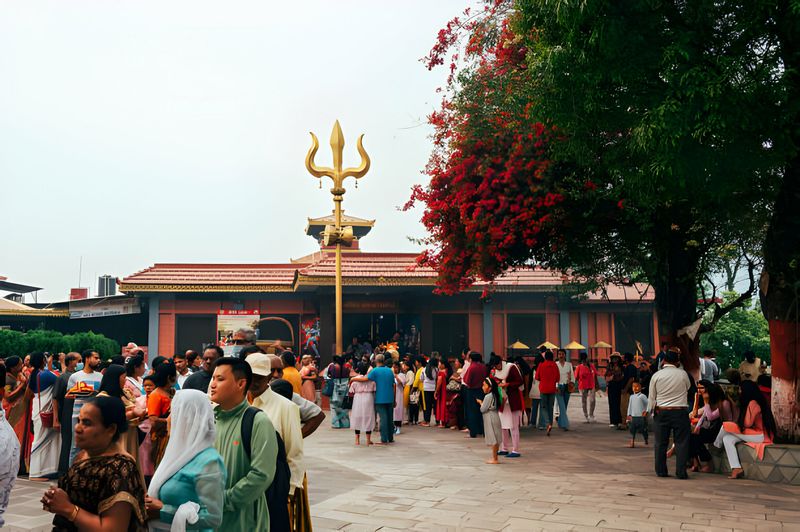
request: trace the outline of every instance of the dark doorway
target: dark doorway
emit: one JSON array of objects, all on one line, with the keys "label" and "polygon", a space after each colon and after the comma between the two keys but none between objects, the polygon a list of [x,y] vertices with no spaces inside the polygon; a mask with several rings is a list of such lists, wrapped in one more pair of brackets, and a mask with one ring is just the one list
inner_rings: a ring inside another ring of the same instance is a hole
[{"label": "dark doorway", "polygon": [[639,346],[641,346],[641,354],[649,356],[654,354],[653,335],[653,321],[652,314],[646,313],[616,313],[614,318],[615,336],[615,346],[618,351],[622,353],[630,352],[636,354]]},{"label": "dark doorway", "polygon": [[433,351],[437,351],[443,356],[447,356],[459,354],[468,344],[468,316],[465,314],[433,314],[432,319],[432,347]]},{"label": "dark doorway", "polygon": [[[543,314],[509,314],[507,318],[508,327],[507,338],[509,344],[519,341],[527,345],[534,351],[538,345],[545,341],[545,318]],[[528,354],[526,353],[517,353],[520,354]]]},{"label": "dark doorway", "polygon": [[[216,331],[216,315],[178,315],[176,319],[176,352],[184,352],[189,349],[202,352],[204,345],[215,343]],[[158,353],[165,356],[174,354]]]}]

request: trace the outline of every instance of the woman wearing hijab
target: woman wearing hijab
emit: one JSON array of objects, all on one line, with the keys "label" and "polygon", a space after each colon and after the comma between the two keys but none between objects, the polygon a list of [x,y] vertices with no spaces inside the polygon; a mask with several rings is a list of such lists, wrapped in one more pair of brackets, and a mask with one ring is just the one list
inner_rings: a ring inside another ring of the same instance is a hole
[{"label": "woman wearing hijab", "polygon": [[188,389],[177,392],[171,404],[171,436],[162,460],[151,480],[146,501],[150,530],[170,530],[174,532],[181,532],[187,529],[211,532],[221,526],[223,509],[223,496],[226,480],[226,471],[221,457],[214,447],[215,437],[215,424],[213,412],[207,395],[197,390]]},{"label": "woman wearing hijab", "polygon": [[61,435],[59,430],[53,428],[53,408],[52,403],[54,386],[57,376],[52,372],[45,368],[46,356],[39,351],[31,356],[31,363],[32,371],[27,385],[33,395],[31,420],[33,428],[33,440],[31,449],[30,468],[30,480],[45,480],[57,477],[61,443]]},{"label": "woman wearing hijab", "polygon": [[129,429],[122,437],[120,442],[123,450],[132,456],[136,460],[138,456],[139,443],[138,432],[136,428],[146,412],[146,410],[136,406],[135,398],[129,389],[125,386],[127,377],[126,368],[120,365],[112,364],[106,370],[101,381],[98,396],[102,395],[119,398],[125,407],[126,417],[129,425]]}]

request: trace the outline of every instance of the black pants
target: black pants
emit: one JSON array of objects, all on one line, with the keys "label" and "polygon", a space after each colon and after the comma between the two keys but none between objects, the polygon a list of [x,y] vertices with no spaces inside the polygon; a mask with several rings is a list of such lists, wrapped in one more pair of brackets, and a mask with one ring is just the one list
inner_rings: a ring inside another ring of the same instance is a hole
[{"label": "black pants", "polygon": [[648,433],[647,418],[640,416],[632,416],[631,422],[629,424],[629,430],[631,435],[631,439],[635,440],[637,432],[638,433],[642,434],[645,443],[648,443]]},{"label": "black pants", "polygon": [[483,420],[479,405],[476,400],[483,398],[483,393],[481,389],[474,388],[476,389],[467,389],[465,406],[466,418],[466,423],[469,430],[470,437],[476,437],[484,434]]},{"label": "black pants", "polygon": [[409,403],[409,424],[417,424],[419,415],[419,403],[415,404]]},{"label": "black pants", "polygon": [[701,428],[698,434],[691,433],[690,438],[690,446],[689,459],[697,458],[702,462],[710,462],[712,457],[707,448],[706,445],[714,442],[718,433],[722,426],[721,420],[715,420],[709,428]]},{"label": "black pants", "polygon": [[431,414],[433,409],[435,405],[434,391],[424,391],[424,421],[429,424],[431,420]]},{"label": "black pants", "polygon": [[654,415],[655,451],[655,470],[658,475],[664,476],[668,474],[666,454],[669,444],[670,433],[676,446],[676,476],[681,477],[686,477],[686,466],[689,454],[689,446],[690,424],[687,409],[678,410],[660,410]]},{"label": "black pants", "polygon": [[[69,458],[73,432],[72,421],[71,422],[73,400],[66,400],[60,420],[61,428],[61,445],[58,470],[60,476],[66,474],[69,468]],[[66,407],[68,403],[69,408]]]},{"label": "black pants", "polygon": [[379,424],[381,437],[381,441],[384,443],[392,442],[394,433],[393,414],[393,403],[375,403],[375,409],[379,417]]}]

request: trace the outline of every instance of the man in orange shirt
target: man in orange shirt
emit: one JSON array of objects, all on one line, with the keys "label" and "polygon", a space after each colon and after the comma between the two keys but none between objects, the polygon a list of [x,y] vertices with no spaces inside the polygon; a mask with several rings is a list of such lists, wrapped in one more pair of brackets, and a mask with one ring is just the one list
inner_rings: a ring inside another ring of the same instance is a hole
[{"label": "man in orange shirt", "polygon": [[301,394],[302,386],[302,379],[300,374],[296,367],[296,359],[293,353],[289,351],[284,351],[281,355],[281,359],[283,363],[283,374],[282,378],[290,383],[292,386],[294,393]]}]

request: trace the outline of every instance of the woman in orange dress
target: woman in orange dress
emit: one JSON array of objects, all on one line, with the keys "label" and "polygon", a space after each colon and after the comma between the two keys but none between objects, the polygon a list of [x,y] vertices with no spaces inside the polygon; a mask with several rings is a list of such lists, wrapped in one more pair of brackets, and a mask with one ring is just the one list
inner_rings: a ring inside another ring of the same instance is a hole
[{"label": "woman in orange dress", "polygon": [[158,367],[153,377],[156,388],[147,399],[147,412],[151,424],[150,435],[152,445],[151,450],[152,465],[157,469],[165,450],[169,438],[167,421],[170,411],[173,390],[177,374],[175,366],[170,362],[165,362]]},{"label": "woman in orange dress", "polygon": [[313,361],[313,357],[310,355],[304,355],[301,361],[302,367],[299,373],[302,381],[301,392],[302,397],[311,402],[316,404],[316,395],[315,384],[317,379],[318,373]]}]

